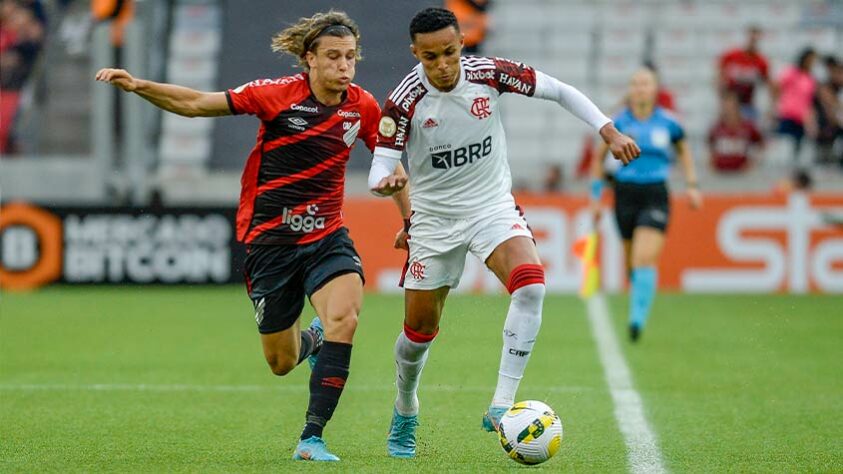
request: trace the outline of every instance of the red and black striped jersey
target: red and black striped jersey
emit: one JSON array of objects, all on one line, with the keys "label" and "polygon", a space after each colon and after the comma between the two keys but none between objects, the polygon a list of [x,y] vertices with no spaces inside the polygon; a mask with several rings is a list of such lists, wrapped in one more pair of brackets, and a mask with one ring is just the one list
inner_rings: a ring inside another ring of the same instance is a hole
[{"label": "red and black striped jersey", "polygon": [[370,93],[354,84],[350,85],[342,102],[334,106],[326,106],[317,101],[310,89],[307,73],[279,78],[258,80],[225,92],[232,114],[249,114],[257,116],[261,121],[256,143],[247,161],[241,180],[242,189],[237,216],[237,236],[240,241],[253,244],[304,244],[317,241],[341,227],[346,165],[352,148],[359,137],[371,151],[375,147],[380,109],[376,100]]}]

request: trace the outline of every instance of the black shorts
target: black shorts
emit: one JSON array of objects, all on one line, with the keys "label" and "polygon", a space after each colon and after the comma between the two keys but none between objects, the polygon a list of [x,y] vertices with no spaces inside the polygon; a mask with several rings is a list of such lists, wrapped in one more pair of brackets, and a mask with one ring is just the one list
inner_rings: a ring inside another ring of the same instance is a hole
[{"label": "black shorts", "polygon": [[669,193],[665,183],[639,184],[617,182],[614,184],[615,190],[615,215],[618,228],[623,240],[632,240],[634,229],[640,226],[655,228],[663,232],[666,231],[669,221],[670,210]]},{"label": "black shorts", "polygon": [[309,297],[334,278],[349,273],[358,273],[363,279],[363,271],[360,259],[349,236],[346,228],[341,228],[317,242],[301,245],[248,245],[245,263],[247,289],[256,311],[255,316],[260,334],[266,334],[282,331],[292,326],[299,318],[303,309],[305,296]]}]

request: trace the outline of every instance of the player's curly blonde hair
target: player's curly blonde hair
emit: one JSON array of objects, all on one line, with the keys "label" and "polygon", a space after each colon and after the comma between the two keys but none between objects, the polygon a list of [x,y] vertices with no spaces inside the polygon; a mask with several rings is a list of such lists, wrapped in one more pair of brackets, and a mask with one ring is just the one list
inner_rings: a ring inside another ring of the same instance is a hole
[{"label": "player's curly blonde hair", "polygon": [[324,36],[344,37],[349,35],[354,36],[357,44],[356,60],[361,60],[360,33],[357,25],[345,12],[333,10],[324,13],[318,13],[308,18],[300,18],[297,22],[273,36],[271,46],[273,51],[292,55],[298,59],[298,65],[307,71],[309,67],[305,58],[307,51],[315,52],[319,43],[318,39]]}]

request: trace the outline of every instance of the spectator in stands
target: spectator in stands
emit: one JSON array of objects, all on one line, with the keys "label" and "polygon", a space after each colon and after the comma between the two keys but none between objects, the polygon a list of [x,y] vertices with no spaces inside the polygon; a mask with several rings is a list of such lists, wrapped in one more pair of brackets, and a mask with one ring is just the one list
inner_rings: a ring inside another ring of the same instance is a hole
[{"label": "spectator in stands", "polygon": [[817,118],[818,131],[817,140],[817,158],[819,163],[836,163],[843,166],[843,96],[843,63],[833,56],[828,56],[825,61],[827,72],[827,81],[818,87],[814,102]]},{"label": "spectator in stands", "polygon": [[6,154],[14,152],[12,129],[20,100],[20,92],[30,75],[42,48],[44,37],[44,24],[38,17],[35,5],[41,5],[37,2],[22,2],[14,0],[3,0],[0,6],[0,153]]},{"label": "spectator in stands", "polygon": [[459,24],[460,30],[464,35],[464,43],[463,52],[468,55],[475,55],[480,53],[480,49],[485,38],[488,25],[488,21],[487,10],[492,0],[445,0],[445,8],[453,12],[457,18]]},{"label": "spectator in stands", "polygon": [[122,46],[125,27],[131,22],[134,16],[134,0],[92,0],[91,5],[91,10],[94,20],[98,22],[111,21],[111,36],[112,42],[118,52]]},{"label": "spectator in stands", "polygon": [[711,159],[711,166],[715,171],[727,173],[743,171],[748,168],[751,162],[757,160],[757,156],[763,141],[762,136],[754,122],[742,116],[740,100],[734,91],[726,91],[721,99],[721,107],[719,119],[712,127],[708,136],[708,142]]},{"label": "spectator in stands", "polygon": [[799,55],[795,64],[785,69],[779,77],[776,85],[777,97],[776,111],[778,123],[777,134],[791,140],[793,157],[798,167],[804,167],[808,165],[802,145],[806,134],[810,137],[817,137],[816,120],[813,105],[813,100],[816,89],[816,81],[811,73],[817,54],[813,48],[807,47]]},{"label": "spectator in stands", "polygon": [[564,172],[563,167],[557,164],[553,164],[547,168],[542,187],[544,192],[549,193],[557,193],[562,192],[564,184]]},{"label": "spectator in stands", "polygon": [[758,113],[754,103],[754,92],[757,84],[766,83],[772,95],[773,89],[770,79],[768,61],[758,48],[762,35],[762,30],[757,26],[752,26],[747,29],[747,44],[742,48],[731,49],[722,54],[719,60],[719,89],[721,94],[727,91],[732,91],[737,94],[741,105],[741,111],[743,116],[753,121],[758,121]]}]

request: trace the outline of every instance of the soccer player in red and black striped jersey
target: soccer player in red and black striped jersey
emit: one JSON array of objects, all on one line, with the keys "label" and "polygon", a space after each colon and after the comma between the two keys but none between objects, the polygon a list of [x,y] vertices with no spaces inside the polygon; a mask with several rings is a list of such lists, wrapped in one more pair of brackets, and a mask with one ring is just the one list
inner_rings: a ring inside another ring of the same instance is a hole
[{"label": "soccer player in red and black striped jersey", "polygon": [[[246,271],[248,293],[254,304],[265,357],[275,375],[285,375],[307,358],[311,364],[310,397],[305,427],[293,458],[331,462],[340,459],[328,451],[322,437],[323,428],[333,414],[348,376],[352,341],[362,300],[363,274],[359,258],[342,220],[345,171],[351,148],[361,138],[371,151],[376,143],[380,108],[372,95],[352,82],[356,62],[360,57],[359,34],[356,24],[342,12],[331,11],[303,19],[273,37],[273,50],[296,56],[305,72],[281,78],[257,80],[224,92],[204,93],[183,87],[137,79],[122,69],[102,69],[95,78],[137,94],[164,110],[190,117],[207,117],[241,114],[254,115],[261,120],[256,144],[248,159],[242,177],[242,190],[237,217],[237,237],[247,245]],[[299,318],[307,296],[318,316],[306,331],[300,331]]]}]

